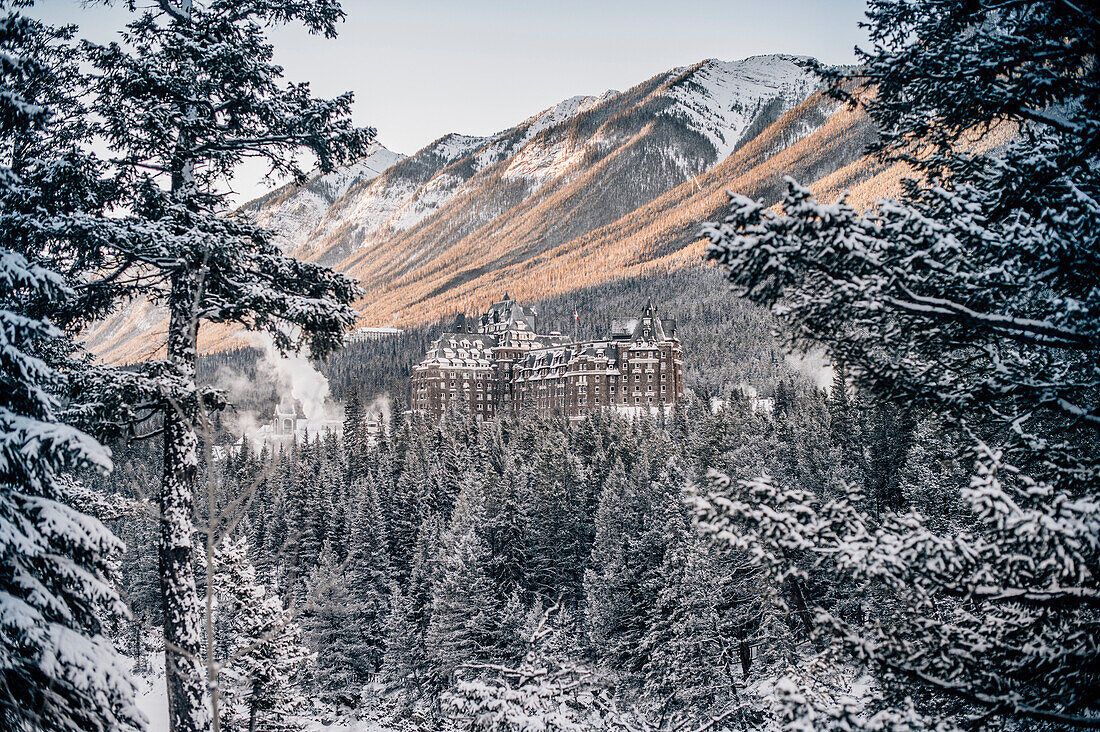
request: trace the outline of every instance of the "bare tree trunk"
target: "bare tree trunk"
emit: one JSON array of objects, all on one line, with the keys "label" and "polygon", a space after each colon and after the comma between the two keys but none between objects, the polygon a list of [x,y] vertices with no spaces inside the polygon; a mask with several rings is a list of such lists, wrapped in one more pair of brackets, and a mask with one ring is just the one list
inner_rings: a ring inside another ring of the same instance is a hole
[{"label": "bare tree trunk", "polygon": [[249,732],[256,732],[258,727],[259,718],[258,713],[259,709],[259,701],[257,697],[257,691],[254,683],[250,699]]},{"label": "bare tree trunk", "polygon": [[809,637],[813,634],[814,626],[813,615],[808,606],[800,584],[793,576],[788,578],[788,585],[796,614],[801,620]]},{"label": "bare tree trunk", "polygon": [[171,732],[204,732],[210,728],[210,716],[206,696],[202,643],[203,614],[194,576],[194,495],[198,464],[198,436],[194,424],[197,393],[195,386],[196,348],[196,329],[192,314],[193,290],[189,277],[182,275],[183,284],[173,287],[168,338],[168,359],[190,388],[183,394],[176,394],[165,408],[163,472],[160,497],[161,523],[160,563],[166,656],[166,678],[169,707],[169,724]]}]

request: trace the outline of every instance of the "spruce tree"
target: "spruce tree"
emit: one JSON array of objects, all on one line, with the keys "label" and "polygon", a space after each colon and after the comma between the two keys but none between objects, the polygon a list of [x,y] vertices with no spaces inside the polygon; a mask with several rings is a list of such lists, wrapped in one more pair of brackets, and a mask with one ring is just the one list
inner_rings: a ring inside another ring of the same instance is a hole
[{"label": "spruce tree", "polygon": [[383,509],[374,483],[363,487],[352,518],[349,540],[348,595],[356,630],[354,666],[357,677],[362,683],[381,669],[385,647],[387,615],[390,603],[389,596],[393,580],[388,551],[388,543]]},{"label": "spruce tree", "polygon": [[536,452],[532,461],[531,478],[527,485],[528,523],[527,554],[530,562],[526,589],[548,603],[562,596],[565,606],[572,608],[580,607],[582,601],[584,571],[591,549],[592,516],[587,511],[578,474],[578,466],[561,431],[550,429],[539,435],[535,444]]},{"label": "spruce tree", "polygon": [[[59,78],[78,76],[67,30],[52,28],[0,7],[0,147],[6,164],[0,165],[0,728],[15,730],[114,730],[140,727],[144,720],[134,705],[135,690],[101,623],[125,611],[107,579],[112,559],[122,546],[100,522],[72,508],[74,471],[111,469],[110,452],[89,436],[61,420],[59,393],[63,392],[64,374],[57,370],[71,349],[57,323],[70,322],[76,294],[62,274],[46,266],[60,254],[71,255],[80,246],[68,239],[71,228],[99,215],[80,206],[97,199],[86,175],[93,164],[63,132],[51,141],[52,133],[65,124],[63,109],[51,106]],[[50,206],[51,197],[63,202],[73,195],[68,205]]]},{"label": "spruce tree", "polygon": [[344,452],[347,457],[347,483],[351,485],[361,481],[365,478],[366,468],[367,443],[364,418],[359,393],[355,389],[345,403],[345,417],[343,426],[342,437]]},{"label": "spruce tree", "polygon": [[424,647],[423,634],[414,600],[396,586],[391,594],[386,626],[386,643],[382,674],[386,687],[397,694],[407,707],[411,706],[427,692],[431,685],[427,654]]},{"label": "spruce tree", "polygon": [[302,643],[302,631],[280,599],[258,582],[250,559],[248,541],[227,539],[217,547],[213,558],[214,586],[218,610],[228,630],[227,656],[215,662],[220,674],[213,679],[215,725],[227,730],[290,729],[301,728],[291,719],[303,709],[305,699],[300,687],[312,656]]},{"label": "spruce tree", "polygon": [[[1100,561],[1100,405],[1095,366],[1100,343],[1100,112],[1100,65],[1097,61],[1098,16],[1092,6],[1046,0],[1024,3],[955,3],[872,0],[868,12],[871,43],[858,68],[830,71],[833,95],[864,107],[880,131],[876,151],[884,164],[905,163],[915,172],[898,196],[861,212],[843,200],[826,206],[792,179],[779,210],[735,195],[727,220],[707,225],[710,258],[721,263],[741,295],[773,308],[793,346],[824,345],[866,393],[947,423],[966,439],[972,469],[961,497],[968,513],[966,524],[948,527],[911,512],[877,511],[860,491],[825,501],[802,488],[765,478],[736,485],[718,475],[696,505],[702,527],[721,542],[748,549],[774,577],[806,577],[787,557],[792,545],[833,574],[836,586],[848,582],[880,598],[876,612],[867,618],[816,608],[820,629],[879,675],[898,705],[916,684],[931,697],[922,710],[939,721],[982,715],[1000,725],[1098,726],[1100,718],[1096,659]],[[989,146],[989,131],[1009,132],[1005,145]]]},{"label": "spruce tree", "polygon": [[346,575],[331,552],[326,549],[310,579],[310,592],[315,607],[308,620],[308,637],[315,656],[312,677],[315,693],[324,700],[333,704],[352,707],[358,699],[361,682],[356,669],[358,656],[361,651],[359,642],[364,629],[357,621],[355,607],[352,603]]},{"label": "spruce tree", "polygon": [[198,336],[202,322],[234,323],[269,333],[280,350],[307,346],[318,356],[334,348],[354,319],[348,304],[357,290],[350,280],[323,267],[284,257],[267,233],[240,216],[226,216],[225,185],[246,158],[264,159],[274,173],[304,180],[299,152],[311,152],[324,172],[362,152],[373,131],[354,129],[349,121],[350,95],[328,101],[311,98],[307,84],[283,84],[264,29],[271,24],[300,22],[311,32],[333,37],[343,14],[337,1],[164,0],[139,12],[123,34],[124,44],[86,45],[95,76],[93,111],[102,121],[100,128],[113,153],[126,209],[149,224],[140,234],[114,243],[115,258],[108,268],[111,282],[168,309],[168,322],[164,361],[146,364],[147,388],[163,407],[164,470],[159,500],[163,521],[161,556],[170,712],[173,728],[191,732],[209,727],[201,663],[200,612],[194,577],[193,512],[200,429],[204,429],[205,392],[196,379]]},{"label": "spruce tree", "polygon": [[503,472],[486,498],[486,511],[480,532],[488,546],[491,556],[489,572],[495,584],[510,591],[519,591],[525,586],[529,562],[526,541],[527,513],[528,509],[522,498],[527,495],[527,476],[521,460],[513,456],[510,450],[502,445],[500,449],[504,461]]},{"label": "spruce tree", "polygon": [[437,682],[446,687],[453,679],[455,671],[464,664],[472,662],[500,662],[514,652],[518,637],[520,614],[517,595],[508,588],[497,586],[490,574],[492,563],[491,553],[481,533],[485,515],[484,485],[477,479],[469,479],[462,487],[451,524],[442,544],[438,581],[434,587],[431,621],[426,638],[426,646],[434,661]]},{"label": "spruce tree", "polygon": [[586,610],[589,632],[598,655],[613,669],[632,659],[632,644],[636,642],[637,623],[645,621],[635,604],[638,590],[635,563],[638,559],[631,550],[630,535],[638,530],[638,520],[641,516],[635,501],[635,487],[631,485],[620,461],[616,463],[604,481],[600,504],[596,519],[596,536],[590,564],[585,576]]}]

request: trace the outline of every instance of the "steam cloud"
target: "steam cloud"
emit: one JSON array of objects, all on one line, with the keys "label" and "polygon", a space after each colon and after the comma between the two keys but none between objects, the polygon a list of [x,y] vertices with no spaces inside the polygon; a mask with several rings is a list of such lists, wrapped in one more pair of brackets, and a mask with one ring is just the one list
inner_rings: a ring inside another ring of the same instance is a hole
[{"label": "steam cloud", "polygon": [[[318,434],[326,425],[326,420],[340,420],[343,416],[342,406],[330,402],[330,387],[327,378],[314,367],[307,358],[297,354],[283,356],[275,349],[273,340],[269,335],[252,333],[249,337],[249,344],[261,351],[262,357],[256,365],[254,378],[230,368],[220,368],[215,378],[218,387],[226,392],[232,404],[253,404],[266,400],[273,387],[278,401],[298,405],[306,420],[309,434]],[[236,432],[255,441],[263,439],[262,427],[271,420],[270,414],[257,415],[249,411],[239,411],[236,415]]]}]

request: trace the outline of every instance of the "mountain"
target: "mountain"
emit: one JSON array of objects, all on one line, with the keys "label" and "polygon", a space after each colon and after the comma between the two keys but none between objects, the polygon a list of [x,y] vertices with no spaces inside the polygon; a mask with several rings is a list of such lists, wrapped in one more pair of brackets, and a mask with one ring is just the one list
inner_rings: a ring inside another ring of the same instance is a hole
[{"label": "mountain", "polygon": [[393,152],[375,142],[368,153],[355,163],[328,174],[319,176],[300,186],[288,184],[253,201],[248,208],[256,212],[257,223],[276,233],[276,240],[284,250],[298,250],[302,242],[306,241],[327,212],[354,187],[370,182],[393,165],[405,159],[405,155]]},{"label": "mountain", "polygon": [[[672,69],[624,93],[609,91],[597,97],[572,97],[506,130],[486,138],[449,134],[370,180],[356,181],[325,213],[308,219],[313,229],[303,236],[306,221],[292,223],[298,243],[293,252],[334,266],[355,267],[357,261],[381,255],[389,260],[386,272],[403,273],[401,244],[418,255],[436,256],[500,217],[512,218],[529,211],[561,189],[582,180],[589,190],[577,193],[588,202],[572,201],[570,227],[551,227],[541,245],[560,243],[564,238],[609,221],[714,165],[735,149],[744,137],[805,99],[816,81],[791,56],[766,56],[736,62],[706,61],[689,68]],[[262,198],[244,207],[264,223],[284,218],[283,209],[299,207],[296,194]]]},{"label": "mountain", "polygon": [[[832,196],[847,188],[891,190],[899,171],[880,171],[862,154],[873,133],[865,117],[823,96],[800,56],[769,55],[728,62],[713,59],[663,72],[625,91],[569,98],[495,135],[482,138],[450,133],[406,158],[379,146],[360,162],[297,187],[286,186],[245,205],[240,212],[277,231],[280,244],[291,254],[331,265],[358,277],[368,294],[358,305],[364,325],[423,323],[461,311],[474,311],[507,289],[521,300],[541,299],[598,283],[687,266],[699,261],[698,223],[721,213],[727,188],[776,201],[786,174],[805,182],[821,181]],[[100,355],[113,360],[133,360],[147,356],[150,341],[140,335],[156,328],[156,316],[139,304],[92,331],[88,342]],[[205,327],[202,346],[213,349],[234,341],[228,328]]]}]

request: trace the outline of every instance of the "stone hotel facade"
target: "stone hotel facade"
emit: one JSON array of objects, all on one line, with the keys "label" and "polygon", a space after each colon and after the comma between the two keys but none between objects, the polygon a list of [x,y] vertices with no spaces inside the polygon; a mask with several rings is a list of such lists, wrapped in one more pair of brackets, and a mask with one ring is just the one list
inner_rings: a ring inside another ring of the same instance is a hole
[{"label": "stone hotel facade", "polygon": [[674,321],[659,318],[650,303],[638,317],[613,320],[607,339],[576,342],[556,332],[545,335],[537,333],[537,313],[506,296],[479,317],[458,316],[452,328],[435,341],[412,375],[411,407],[438,419],[458,400],[467,404],[469,413],[488,420],[502,413],[533,412],[543,416],[562,415],[574,420],[604,408],[634,415],[668,410],[683,397],[683,356]]}]

